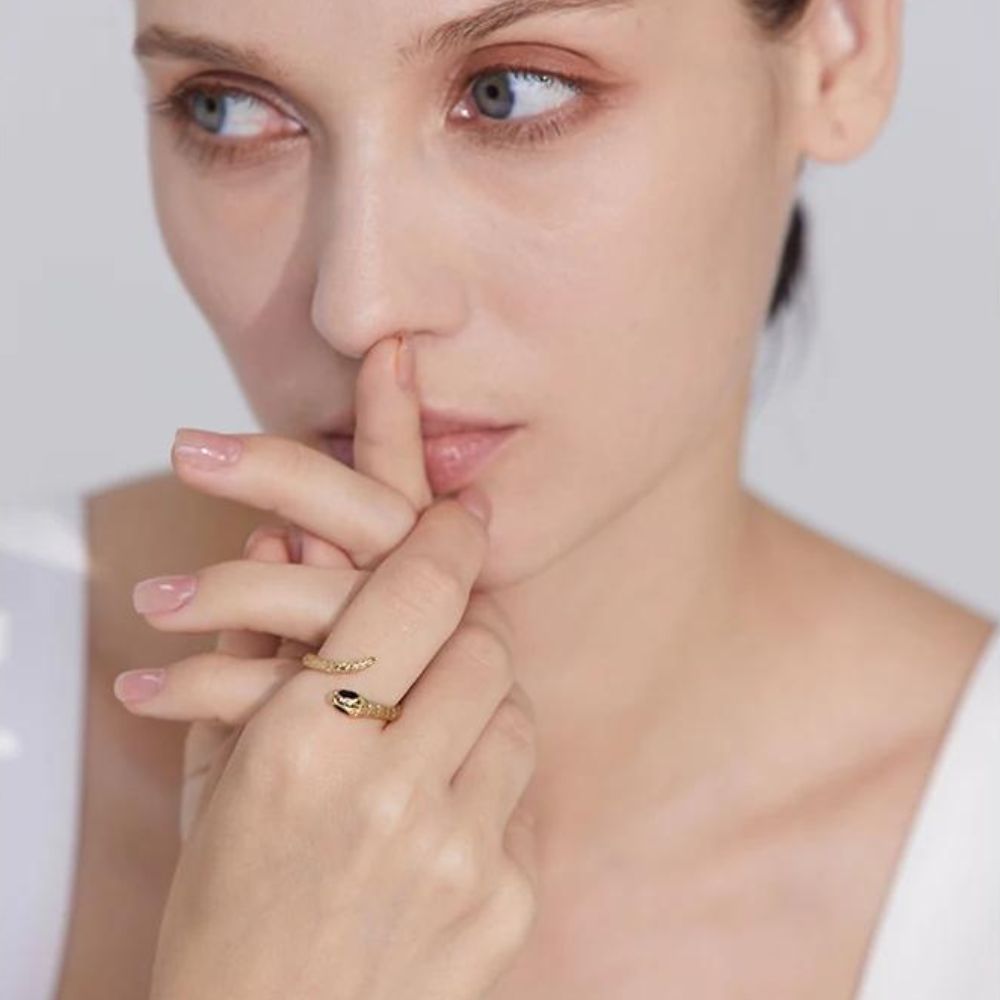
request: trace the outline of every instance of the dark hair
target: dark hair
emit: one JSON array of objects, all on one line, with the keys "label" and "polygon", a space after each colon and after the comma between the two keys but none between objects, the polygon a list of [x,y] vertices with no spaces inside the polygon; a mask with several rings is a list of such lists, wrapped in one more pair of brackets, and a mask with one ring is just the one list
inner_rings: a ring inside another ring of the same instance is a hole
[{"label": "dark hair", "polygon": [[[801,278],[806,259],[807,214],[801,201],[797,201],[792,209],[776,280],[773,290],[767,316],[768,323],[789,303]],[[811,0],[742,0],[747,4],[752,18],[762,30],[769,34],[783,34],[789,31],[798,23],[808,6]]]}]

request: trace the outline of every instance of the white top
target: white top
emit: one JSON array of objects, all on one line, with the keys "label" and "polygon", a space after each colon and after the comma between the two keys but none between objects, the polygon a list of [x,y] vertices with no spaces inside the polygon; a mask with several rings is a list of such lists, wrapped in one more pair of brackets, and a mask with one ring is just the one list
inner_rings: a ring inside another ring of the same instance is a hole
[{"label": "white top", "polygon": [[[0,901],[0,996],[6,1000],[54,1000],[68,923],[76,853],[81,790],[86,650],[86,546],[83,495],[56,497],[44,504],[0,505]],[[1000,1000],[1000,629],[995,629],[963,692],[908,835],[869,954],[857,1000]]]},{"label": "white top", "polygon": [[77,848],[78,818],[81,802],[86,646],[86,563],[84,495],[57,496],[42,503],[0,505],[0,902],[0,996],[6,1000],[48,1000],[55,997],[68,922]]},{"label": "white top", "polygon": [[995,628],[975,670],[968,679],[909,833],[872,946],[857,1000],[1000,1000],[1000,629]]}]

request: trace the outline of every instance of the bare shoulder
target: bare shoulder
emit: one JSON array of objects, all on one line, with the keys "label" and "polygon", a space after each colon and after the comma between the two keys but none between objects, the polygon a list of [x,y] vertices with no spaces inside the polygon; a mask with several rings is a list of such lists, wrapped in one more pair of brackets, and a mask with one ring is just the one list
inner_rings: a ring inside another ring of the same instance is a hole
[{"label": "bare shoulder", "polygon": [[997,623],[987,615],[904,570],[888,564],[793,517],[770,504],[757,501],[754,513],[757,518],[760,558],[771,566],[768,577],[775,581],[770,603],[796,617],[799,631],[810,638],[815,647],[829,650],[830,654],[870,665],[875,657],[886,682],[893,683],[905,674],[911,683],[960,686],[979,659]]},{"label": "bare shoulder", "polygon": [[[863,552],[858,546],[824,533],[771,505],[759,502],[754,507],[755,576],[750,582],[750,598],[764,632],[781,640],[768,646],[789,699],[784,708],[807,721],[820,746],[813,771],[829,798],[828,779],[838,782],[846,795],[872,792],[886,801],[884,780],[906,785],[911,796],[919,793],[956,717],[956,711],[997,625],[989,616],[907,572]],[[796,737],[806,744],[808,731]]]},{"label": "bare shoulder", "polygon": [[268,518],[263,512],[196,492],[168,472],[109,486],[85,496],[85,527],[89,558],[87,670],[82,812],[74,888],[58,997],[63,1000],[100,996],[106,1000],[125,1000],[146,995],[160,919],[179,850],[178,817],[184,724],[133,716],[116,701],[112,689],[113,677],[122,670],[163,665],[214,647],[215,635],[166,634],[152,628],[132,607],[131,592],[136,581],[152,576],[195,571],[211,563],[240,556],[247,533]]},{"label": "bare shoulder", "polygon": [[[782,833],[774,842],[782,859],[797,858],[808,879],[822,934],[802,944],[816,949],[816,969],[825,963],[834,995],[853,994],[914,821],[968,685],[997,626],[996,620],[926,582],[763,502],[755,507],[757,567],[766,581],[765,593],[755,597],[774,633],[789,638],[780,673],[794,706],[783,716],[797,748],[795,767],[805,775],[775,813],[786,821],[769,827]],[[799,932],[788,929],[789,941]]]}]

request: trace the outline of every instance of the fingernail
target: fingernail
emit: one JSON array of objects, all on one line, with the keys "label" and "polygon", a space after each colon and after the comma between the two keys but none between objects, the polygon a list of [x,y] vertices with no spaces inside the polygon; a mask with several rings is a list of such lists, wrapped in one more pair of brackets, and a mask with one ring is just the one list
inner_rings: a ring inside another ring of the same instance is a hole
[{"label": "fingernail", "polygon": [[409,342],[409,335],[400,335],[396,355],[396,371],[397,381],[402,389],[412,389],[414,384],[415,368],[413,352]]},{"label": "fingernail", "polygon": [[150,578],[139,582],[134,586],[132,598],[135,610],[143,614],[173,611],[184,605],[194,595],[197,585],[196,577],[187,575],[176,575]]},{"label": "fingernail", "polygon": [[285,539],[285,530],[279,527],[265,525],[254,528],[245,541],[242,553],[243,558],[249,558],[252,550],[260,542],[270,539],[278,539],[284,543]]},{"label": "fingernail", "polygon": [[486,524],[490,523],[492,508],[491,503],[486,493],[477,487],[469,485],[457,495],[457,500],[473,513]]},{"label": "fingernail", "polygon": [[211,470],[234,464],[241,455],[243,448],[242,442],[238,437],[194,429],[177,429],[171,453],[186,465],[196,468]]},{"label": "fingernail", "polygon": [[115,696],[123,702],[137,702],[149,699],[162,689],[165,677],[165,671],[159,668],[151,670],[138,670],[128,671],[118,674],[115,679],[113,688]]}]

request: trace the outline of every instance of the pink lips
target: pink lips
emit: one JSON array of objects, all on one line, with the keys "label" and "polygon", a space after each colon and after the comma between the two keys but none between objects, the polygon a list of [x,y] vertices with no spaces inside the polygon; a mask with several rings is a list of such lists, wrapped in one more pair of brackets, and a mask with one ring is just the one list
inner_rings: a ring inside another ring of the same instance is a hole
[{"label": "pink lips", "polygon": [[[512,425],[502,423],[491,416],[481,415],[452,408],[446,409],[422,405],[420,409],[421,434],[425,437],[437,436],[462,431],[505,429]],[[346,411],[330,420],[321,432],[326,435],[341,437],[352,437],[355,431],[356,418],[352,411]]]},{"label": "pink lips", "polygon": [[[436,495],[451,493],[467,485],[502,445],[518,428],[513,426],[501,428],[473,428],[447,433],[428,434],[427,424],[422,423],[425,465],[430,485]],[[333,456],[353,467],[353,438],[341,435],[326,435],[323,439],[324,445]]]}]

